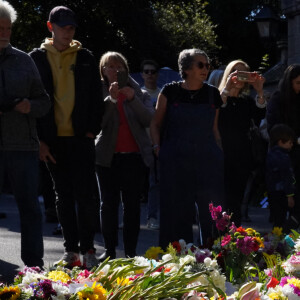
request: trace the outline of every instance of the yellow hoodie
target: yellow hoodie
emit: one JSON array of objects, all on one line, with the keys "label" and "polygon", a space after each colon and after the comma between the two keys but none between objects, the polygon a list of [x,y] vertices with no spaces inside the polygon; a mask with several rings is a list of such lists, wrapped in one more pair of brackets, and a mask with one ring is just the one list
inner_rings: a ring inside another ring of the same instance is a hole
[{"label": "yellow hoodie", "polygon": [[77,53],[82,47],[80,42],[73,40],[69,48],[61,52],[57,50],[53,47],[51,38],[47,38],[43,44],[42,42],[41,48],[47,50],[47,58],[51,67],[54,87],[54,106],[55,120],[57,127],[57,136],[73,136],[74,132],[72,124],[72,116],[75,100],[75,87],[74,70],[76,61]]}]

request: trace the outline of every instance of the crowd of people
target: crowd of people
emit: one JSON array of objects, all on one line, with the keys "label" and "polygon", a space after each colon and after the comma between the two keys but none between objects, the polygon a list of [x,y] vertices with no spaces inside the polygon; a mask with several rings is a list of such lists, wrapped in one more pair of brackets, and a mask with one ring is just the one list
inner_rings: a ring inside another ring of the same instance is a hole
[{"label": "crowd of people", "polygon": [[[125,257],[135,257],[140,227],[140,201],[146,181],[149,181],[147,225],[151,229],[159,229],[159,245],[164,249],[172,241],[183,239],[188,243],[193,241],[193,224],[197,214],[201,234],[198,242],[204,247],[210,247],[215,236],[215,229],[209,213],[209,204],[221,205],[232,213],[232,219],[238,227],[241,223],[241,207],[248,179],[253,168],[253,157],[248,134],[252,123],[258,124],[266,117],[271,146],[266,159],[266,180],[272,221],[275,226],[284,226],[288,209],[297,228],[299,203],[297,190],[300,180],[300,98],[300,65],[292,65],[287,68],[276,92],[267,103],[264,94],[264,76],[250,71],[250,67],[243,60],[234,60],[227,65],[220,82],[214,86],[207,83],[210,70],[209,56],[201,49],[185,49],[179,54],[178,66],[182,80],[170,83],[161,88],[157,86],[159,66],[154,60],[146,60],[140,65],[144,86],[140,87],[129,74],[128,62],[121,53],[110,51],[103,54],[98,65],[92,53],[74,38],[78,24],[74,11],[64,6],[57,6],[51,10],[47,24],[51,37],[27,54],[11,46],[10,39],[13,23],[16,19],[16,11],[8,2],[0,0],[0,185],[7,173],[19,209],[21,224],[21,257],[25,265],[43,267],[43,246],[42,215],[38,199],[39,178],[50,193],[49,200],[45,199],[47,217],[57,219],[62,229],[65,253],[55,264],[66,263],[68,267],[80,266],[89,269],[108,258],[115,259],[118,242],[119,204],[123,205],[123,238]],[[95,255],[94,238],[97,225],[99,201],[101,229],[106,249],[99,258]]]}]

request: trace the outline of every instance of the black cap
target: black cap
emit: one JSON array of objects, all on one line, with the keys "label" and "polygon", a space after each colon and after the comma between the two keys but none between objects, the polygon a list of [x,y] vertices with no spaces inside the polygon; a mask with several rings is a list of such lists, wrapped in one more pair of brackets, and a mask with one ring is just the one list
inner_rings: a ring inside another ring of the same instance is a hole
[{"label": "black cap", "polygon": [[53,23],[61,27],[63,27],[69,25],[77,26],[77,24],[75,14],[72,10],[64,6],[58,6],[54,8],[50,11],[49,18],[50,23]]}]

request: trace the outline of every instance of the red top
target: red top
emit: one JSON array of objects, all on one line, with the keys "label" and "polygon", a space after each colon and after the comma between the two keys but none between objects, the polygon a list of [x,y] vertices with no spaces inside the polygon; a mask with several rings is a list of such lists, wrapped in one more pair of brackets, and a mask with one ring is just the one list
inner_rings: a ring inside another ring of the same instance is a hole
[{"label": "red top", "polygon": [[117,141],[116,145],[115,152],[140,152],[139,147],[135,140],[133,135],[132,134],[124,111],[123,103],[126,98],[123,94],[119,94],[117,101],[117,106],[119,113],[119,117],[120,123],[118,133]]}]

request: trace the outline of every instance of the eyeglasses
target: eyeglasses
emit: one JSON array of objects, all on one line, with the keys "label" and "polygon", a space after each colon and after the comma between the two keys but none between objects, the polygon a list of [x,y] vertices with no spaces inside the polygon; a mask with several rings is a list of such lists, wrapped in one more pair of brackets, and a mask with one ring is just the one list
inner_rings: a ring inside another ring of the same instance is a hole
[{"label": "eyeglasses", "polygon": [[152,70],[148,69],[143,70],[143,73],[148,74],[152,74],[152,75],[157,73],[157,70],[150,69]]},{"label": "eyeglasses", "polygon": [[205,66],[208,71],[210,68],[210,64],[208,63],[204,63],[200,61],[196,63],[196,64],[199,69],[203,69]]}]

